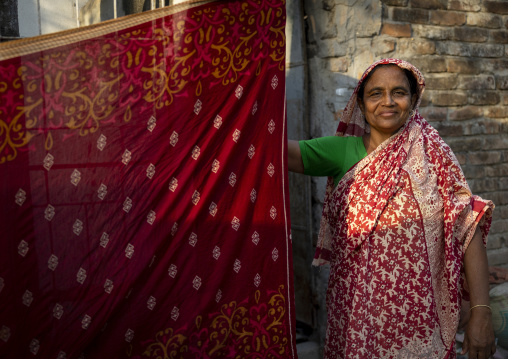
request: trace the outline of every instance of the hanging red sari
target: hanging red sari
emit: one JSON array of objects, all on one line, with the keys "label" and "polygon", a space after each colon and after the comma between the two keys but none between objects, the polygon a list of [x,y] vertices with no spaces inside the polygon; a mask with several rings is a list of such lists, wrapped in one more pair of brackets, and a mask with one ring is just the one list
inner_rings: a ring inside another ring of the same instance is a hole
[{"label": "hanging red sari", "polygon": [[248,0],[244,1],[197,1],[131,16],[90,27],[0,45],[0,229],[0,357],[5,358],[290,358],[295,357],[292,269],[289,227],[284,106],[285,70],[285,1]]},{"label": "hanging red sari", "polygon": [[[463,297],[463,255],[478,225],[482,228],[484,243],[489,231],[494,204],[472,195],[456,158],[434,129],[416,111],[399,131],[351,169],[334,189],[332,178],[328,183],[317,251],[314,264],[319,265],[331,262],[330,275],[327,297],[328,322],[325,358],[455,358],[454,339],[458,324],[461,301]],[[393,64],[412,71],[418,83],[418,107],[425,84],[422,74],[409,63],[394,58],[375,62],[363,75],[346,108],[337,132],[339,136],[361,136],[368,128],[357,103],[358,88],[369,72],[380,64]]]}]

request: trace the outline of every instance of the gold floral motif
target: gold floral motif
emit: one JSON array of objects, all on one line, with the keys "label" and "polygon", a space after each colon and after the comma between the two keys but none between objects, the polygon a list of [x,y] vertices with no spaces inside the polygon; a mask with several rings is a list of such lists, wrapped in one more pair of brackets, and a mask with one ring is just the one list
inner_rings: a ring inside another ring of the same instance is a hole
[{"label": "gold floral motif", "polygon": [[[33,109],[42,103],[42,98],[30,105],[19,108],[19,111],[8,123],[1,118],[7,115],[0,109],[0,164],[14,160],[17,156],[18,149],[26,146],[34,135],[29,130],[35,126],[36,122],[35,118],[31,119],[30,116]],[[8,92],[9,85],[5,82],[0,82],[0,95],[3,96]],[[19,77],[16,77],[12,82],[12,88],[17,90],[21,88],[21,82]],[[22,124],[21,119],[26,118],[24,127]]]},{"label": "gold floral motif", "polygon": [[261,301],[261,293],[258,289],[254,295],[255,304],[249,307],[249,299],[244,300],[240,303],[233,301],[223,305],[219,312],[208,315],[208,326],[202,327],[203,317],[198,315],[195,320],[196,328],[190,335],[188,330],[183,334],[186,328],[178,329],[168,328],[156,334],[155,339],[151,340],[141,356],[143,358],[155,358],[159,359],[180,358],[183,353],[201,353],[209,357],[223,357],[228,349],[228,344],[235,343],[236,358],[241,359],[255,353],[261,357],[270,358],[276,358],[285,357],[286,352],[289,345],[287,327],[285,323],[286,311],[286,302],[283,294],[284,286],[280,285],[278,291],[268,292],[269,297],[266,302]]},{"label": "gold floral motif", "polygon": [[[123,33],[114,38],[105,38],[100,42],[86,42],[86,48],[69,48],[62,50],[48,50],[39,57],[34,57],[16,70],[12,64],[14,76],[7,80],[0,78],[0,96],[16,97],[16,106],[8,109],[0,104],[0,164],[15,160],[20,148],[27,147],[33,137],[45,133],[45,149],[49,150],[59,138],[50,132],[55,128],[72,130],[66,136],[76,133],[83,137],[96,132],[104,121],[129,121],[134,117],[133,110],[142,111],[150,106],[159,109],[170,106],[177,94],[192,90],[198,97],[202,92],[205,78],[215,79],[223,85],[235,83],[243,72],[252,67],[256,76],[261,74],[261,59],[268,58],[273,62],[267,65],[284,70],[285,42],[284,27],[285,17],[283,7],[280,3],[273,4],[262,0],[232,4],[230,8],[219,6],[173,15],[171,26],[154,29],[139,29]],[[7,73],[10,69],[0,68]]]},{"label": "gold floral motif", "polygon": [[164,359],[169,358],[179,358],[181,354],[186,353],[188,349],[186,344],[184,344],[187,339],[187,337],[181,334],[175,333],[172,328],[168,328],[163,331],[157,332],[155,340],[156,342],[149,345],[143,354],[144,356],[148,355],[149,357],[156,358]]}]

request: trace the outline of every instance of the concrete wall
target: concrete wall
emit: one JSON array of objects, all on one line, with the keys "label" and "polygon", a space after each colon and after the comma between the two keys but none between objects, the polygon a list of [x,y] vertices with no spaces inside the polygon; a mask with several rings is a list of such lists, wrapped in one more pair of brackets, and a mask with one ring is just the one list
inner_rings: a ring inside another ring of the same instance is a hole
[{"label": "concrete wall", "polygon": [[[375,60],[388,57],[396,57],[408,60],[419,68],[426,77],[427,85],[420,111],[452,148],[457,156],[474,193],[494,201],[496,207],[488,245],[489,265],[508,266],[508,1],[504,0],[303,0],[306,16],[309,93],[310,138],[331,135],[335,132],[341,112],[363,71]],[[317,328],[323,341],[326,318],[324,297],[328,273],[324,270],[317,272],[313,290],[317,296]],[[326,179],[312,178],[312,208],[313,238],[317,236]]]}]

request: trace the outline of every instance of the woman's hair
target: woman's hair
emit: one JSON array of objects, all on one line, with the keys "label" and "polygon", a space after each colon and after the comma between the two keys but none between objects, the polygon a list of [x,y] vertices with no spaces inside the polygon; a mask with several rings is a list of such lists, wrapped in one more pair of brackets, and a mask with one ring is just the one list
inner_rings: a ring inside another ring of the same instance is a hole
[{"label": "woman's hair", "polygon": [[[361,84],[357,95],[358,98],[363,101],[364,91],[365,87],[373,73],[379,68],[381,67],[392,66],[398,66],[395,64],[381,64],[377,66],[365,77],[365,78]],[[409,83],[410,89],[410,94],[411,96],[415,94],[417,94],[417,88],[418,84],[416,79],[412,72],[410,70],[401,68],[404,72],[405,73]]]}]

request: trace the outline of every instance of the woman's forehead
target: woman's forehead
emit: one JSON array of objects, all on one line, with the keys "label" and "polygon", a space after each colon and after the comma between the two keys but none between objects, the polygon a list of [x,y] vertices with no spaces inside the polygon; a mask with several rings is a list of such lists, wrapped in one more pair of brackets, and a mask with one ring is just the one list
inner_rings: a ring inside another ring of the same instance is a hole
[{"label": "woman's forehead", "polygon": [[379,66],[372,70],[373,72],[366,82],[365,88],[379,87],[380,86],[385,87],[390,85],[390,87],[396,86],[400,86],[409,87],[409,82],[405,73],[403,69],[402,69],[396,65],[390,65]]}]

